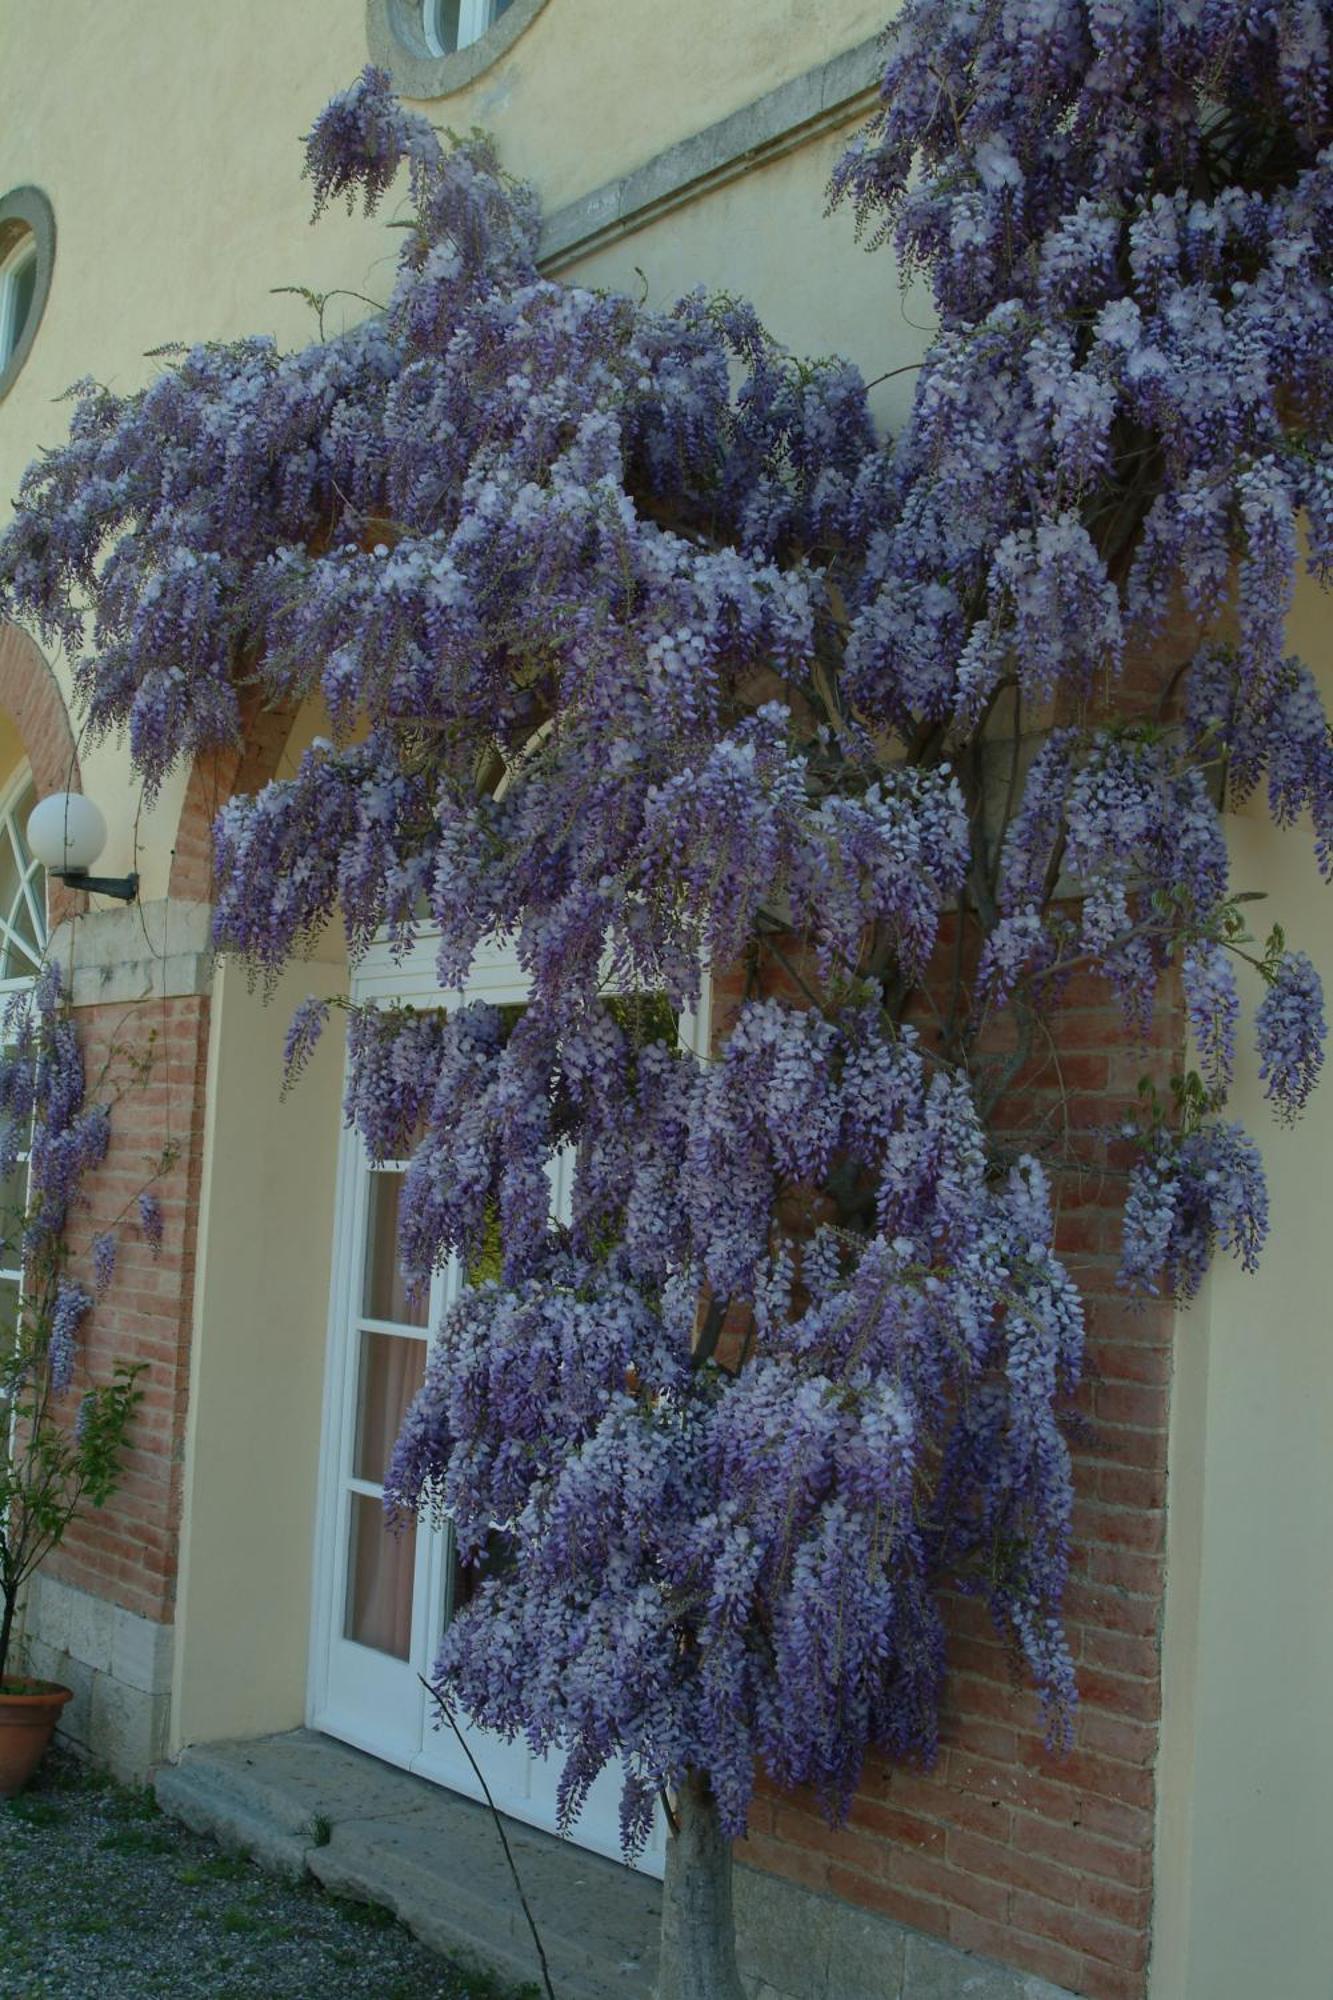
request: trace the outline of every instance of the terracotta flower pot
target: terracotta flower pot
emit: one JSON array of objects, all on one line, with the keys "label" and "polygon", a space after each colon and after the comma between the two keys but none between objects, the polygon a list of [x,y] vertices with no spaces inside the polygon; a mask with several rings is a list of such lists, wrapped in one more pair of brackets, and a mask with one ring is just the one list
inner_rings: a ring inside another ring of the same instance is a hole
[{"label": "terracotta flower pot", "polygon": [[72,1690],[55,1683],[16,1677],[0,1681],[0,1798],[7,1798],[19,1792],[33,1774],[48,1745],[63,1707],[72,1697]]}]

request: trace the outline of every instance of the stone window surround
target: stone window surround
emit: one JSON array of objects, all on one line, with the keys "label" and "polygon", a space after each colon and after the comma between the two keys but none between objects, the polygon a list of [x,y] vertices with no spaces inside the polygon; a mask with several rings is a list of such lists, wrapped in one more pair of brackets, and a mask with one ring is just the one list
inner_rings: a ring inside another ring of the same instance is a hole
[{"label": "stone window surround", "polygon": [[24,329],[0,375],[0,401],[4,398],[26,362],[47,304],[53,271],[56,243],[56,228],[54,212],[47,197],[35,186],[21,186],[0,197],[0,261],[7,257],[26,231],[34,238],[37,265],[33,300]]},{"label": "stone window surround", "polygon": [[469,85],[512,46],[545,6],[547,0],[513,0],[503,15],[474,42],[444,57],[431,54],[425,41],[420,0],[366,0],[366,32],[371,62],[388,71],[399,94],[412,99],[432,99],[447,96]]}]

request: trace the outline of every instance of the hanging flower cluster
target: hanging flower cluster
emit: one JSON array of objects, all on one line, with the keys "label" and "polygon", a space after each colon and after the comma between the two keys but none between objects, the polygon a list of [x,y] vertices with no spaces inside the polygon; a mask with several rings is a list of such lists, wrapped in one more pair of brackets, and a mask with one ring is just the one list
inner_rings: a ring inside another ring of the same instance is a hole
[{"label": "hanging flower cluster", "polygon": [[[1072,978],[1103,980],[1142,1029],[1179,972],[1201,1073],[1179,1093],[1189,1116],[1140,1119],[1125,1204],[1125,1282],[1187,1294],[1218,1244],[1253,1264],[1267,1220],[1258,1149],[1223,1113],[1242,1019],[1231,959],[1251,953],[1229,877],[1218,799],[1264,787],[1279,824],[1311,815],[1321,867],[1333,870],[1333,749],[1314,679],[1282,650],[1304,508],[1315,574],[1332,564],[1333,193],[1324,8],[911,4],[896,24],[879,114],[834,183],[932,284],[941,317],[903,436],[879,439],[855,368],[786,355],[742,302],[692,295],[668,313],[541,276],[536,205],[478,137],[447,146],[369,70],[321,116],[307,144],[317,200],[379,201],[405,167],[414,214],[384,314],[292,355],[259,340],[186,350],[141,394],[84,387],[68,442],[33,466],[0,549],[0,596],[68,648],[93,727],[125,729],[143,782],[238,733],[241,682],[286,705],[319,696],[331,721],[295,773],[225,807],[217,827],[216,940],[269,977],[337,915],[352,948],[433,937],[442,988],[462,987],[483,943],[510,939],[530,984],[527,1008],[355,1014],[347,1110],[375,1159],[407,1160],[400,1252],[414,1284],[451,1256],[479,1276],[447,1318],[392,1463],[391,1502],[448,1509],[465,1558],[503,1528],[513,1555],[450,1626],[437,1681],[479,1720],[565,1752],[567,1816],[609,1758],[626,1761],[625,1845],[642,1841],[658,1783],[706,1772],[730,1830],[742,1830],[757,1763],[845,1808],[865,1749],[930,1754],[944,1673],[942,1592],[978,1591],[1066,1732],[1075,1686],[1058,1616],[1069,1556],[1070,1472],[1058,1410],[1080,1374],[1081,1302],[1052,1245],[1059,1154],[1014,1156],[1004,1088]],[[1303,1105],[1322,1059],[1322,994],[1307,958],[1256,958],[1269,983],[1256,1025],[1265,1086],[1282,1114]],[[701,1061],[672,1032],[713,970],[744,969],[747,988]],[[327,1017],[310,1002],[288,1037],[298,1071]],[[571,1161],[569,1212],[553,1210],[549,1165]],[[1012,1023],[1018,1063],[996,1070],[996,1015]]]}]

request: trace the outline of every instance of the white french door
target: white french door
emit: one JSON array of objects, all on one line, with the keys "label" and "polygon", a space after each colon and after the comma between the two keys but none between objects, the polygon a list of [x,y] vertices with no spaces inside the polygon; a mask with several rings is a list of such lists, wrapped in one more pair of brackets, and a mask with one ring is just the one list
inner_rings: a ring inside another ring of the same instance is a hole
[{"label": "white french door", "polygon": [[[448,1622],[485,1576],[488,1561],[503,1562],[503,1536],[478,1566],[460,1565],[448,1524],[389,1530],[382,1515],[382,1486],[398,1426],[423,1378],[430,1332],[467,1279],[454,1261],[433,1279],[428,1300],[408,1297],[397,1263],[397,1214],[405,1163],[373,1165],[355,1132],[344,1132],[340,1159],[322,1462],[310,1707],[311,1725],[469,1796],[483,1796],[467,1755],[424,1688]],[[561,1758],[535,1758],[523,1741],[509,1743],[454,1716],[499,1810],[554,1832]],[[369,958],[353,983],[354,1000],[436,1007],[459,1004],[434,987],[433,945],[423,940],[403,962]],[[578,1844],[618,1859],[619,1770],[608,1767],[594,1786],[573,1835]],[[512,956],[495,952],[476,970],[463,999],[521,1006],[526,984]],[[649,1873],[662,1873],[664,1849],[660,1826],[638,1865]],[[567,1203],[564,1162],[556,1162],[552,1175],[556,1213]]]}]

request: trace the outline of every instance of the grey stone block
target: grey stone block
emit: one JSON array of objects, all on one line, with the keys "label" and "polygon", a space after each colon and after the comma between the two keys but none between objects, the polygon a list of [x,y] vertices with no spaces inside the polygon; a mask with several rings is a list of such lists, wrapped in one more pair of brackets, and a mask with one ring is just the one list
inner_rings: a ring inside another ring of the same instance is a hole
[{"label": "grey stone block", "polygon": [[208,991],[212,980],[211,905],[171,899],[139,903],[116,910],[93,910],[56,928],[49,949],[60,963],[72,952],[74,962],[72,995],[75,1006],[133,1002],[145,999],[197,994]]},{"label": "grey stone block", "polygon": [[25,1615],[25,1626],[30,1640],[39,1639],[57,1652],[68,1652],[70,1643],[70,1591],[39,1572],[29,1583]]},{"label": "grey stone block", "polygon": [[100,1673],[111,1672],[114,1638],[114,1623],[116,1608],[108,1601],[48,1579],[43,1595],[44,1605],[58,1593],[64,1600],[62,1616],[66,1633],[65,1645],[71,1655]]},{"label": "grey stone block", "polygon": [[835,1913],[827,1985],[828,2000],[899,2000],[903,1996],[907,1934],[902,1926],[840,1902],[832,1903]]},{"label": "grey stone block", "polygon": [[49,1676],[72,1688],[73,1698],[63,1709],[57,1735],[72,1748],[85,1756],[91,1754],[93,1737],[93,1692],[95,1677],[94,1670],[66,1655],[58,1656],[57,1670]]},{"label": "grey stone block", "polygon": [[780,1992],[793,1984],[794,1975],[799,1972],[801,1989],[822,1999],[827,1989],[837,1905],[832,1901],[741,1864],[734,1869],[733,1888],[739,1960],[747,1974],[754,1974]]},{"label": "grey stone block", "polygon": [[174,1629],[117,1608],[112,1621],[112,1649],[110,1671],[113,1678],[124,1685],[151,1694],[164,1694],[170,1692],[174,1651]]},{"label": "grey stone block", "polygon": [[169,1697],[127,1687],[102,1672],[93,1674],[89,1749],[98,1761],[106,1764],[119,1780],[130,1783],[145,1783],[153,1769],[165,1757],[169,1717]]},{"label": "grey stone block", "polygon": [[975,1957],[945,1943],[913,1933],[907,1937],[902,2000],[1022,2000],[1021,1976],[1004,1966]]}]

